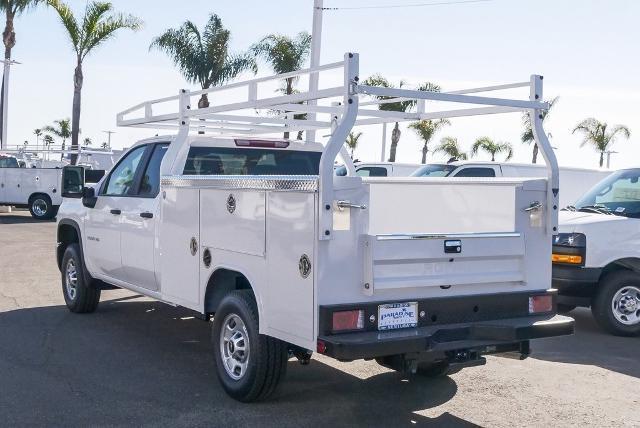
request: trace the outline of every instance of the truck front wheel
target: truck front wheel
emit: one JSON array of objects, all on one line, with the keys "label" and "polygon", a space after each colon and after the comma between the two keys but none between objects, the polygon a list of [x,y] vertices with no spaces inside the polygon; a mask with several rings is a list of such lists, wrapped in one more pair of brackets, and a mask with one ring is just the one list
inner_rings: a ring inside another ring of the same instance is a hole
[{"label": "truck front wheel", "polygon": [[88,286],[85,282],[83,271],[83,261],[80,255],[80,250],[77,243],[73,243],[68,246],[64,253],[61,272],[62,278],[62,289],[65,301],[68,308],[71,312],[80,313],[90,313],[95,311],[99,303],[101,291],[100,289]]},{"label": "truck front wheel", "polygon": [[212,338],[218,378],[224,389],[232,398],[242,402],[252,402],[266,399],[273,394],[286,372],[287,356],[287,345],[278,339],[259,334],[259,323],[257,306],[252,294],[246,290],[230,292],[221,302],[215,315],[212,328]]},{"label": "truck front wheel", "polygon": [[631,271],[617,271],[608,275],[600,281],[598,292],[593,299],[591,310],[599,325],[612,334],[620,336],[634,336],[640,334],[640,275]]}]

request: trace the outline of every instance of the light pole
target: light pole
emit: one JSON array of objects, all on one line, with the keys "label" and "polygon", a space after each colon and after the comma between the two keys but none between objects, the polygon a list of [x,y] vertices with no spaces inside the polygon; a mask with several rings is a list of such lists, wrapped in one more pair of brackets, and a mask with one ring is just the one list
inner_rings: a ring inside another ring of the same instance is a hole
[{"label": "light pole", "polygon": [[610,166],[611,154],[616,154],[619,152],[615,151],[607,151],[605,152],[607,155],[607,166],[606,164],[607,169],[610,169]]},{"label": "light pole", "polygon": [[0,138],[0,149],[8,148],[8,144],[7,140],[8,136],[8,109],[9,87],[10,67],[15,64],[20,64],[19,62],[9,59],[3,59],[4,69],[2,91],[2,126]]},{"label": "light pole", "polygon": [[[313,20],[312,31],[312,41],[311,50],[310,67],[313,68],[320,66],[320,60],[322,36],[323,12],[323,8],[324,0],[314,0]],[[319,77],[318,73],[311,73],[309,79],[309,92],[316,92],[319,87]],[[306,142],[315,142],[316,134],[316,130],[312,130],[306,132]],[[312,112],[307,116],[311,122],[316,120],[316,112]],[[308,105],[313,106],[317,105],[317,100],[309,100]]]},{"label": "light pole", "polygon": [[115,131],[111,131],[110,130],[106,131],[102,131],[108,135],[108,139],[107,144],[109,149],[111,149],[111,135],[115,133]]}]

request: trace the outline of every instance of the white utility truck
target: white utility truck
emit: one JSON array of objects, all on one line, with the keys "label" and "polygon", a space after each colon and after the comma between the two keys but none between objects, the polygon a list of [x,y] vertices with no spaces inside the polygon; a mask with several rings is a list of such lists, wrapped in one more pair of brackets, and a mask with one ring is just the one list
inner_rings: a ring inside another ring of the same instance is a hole
[{"label": "white utility truck", "polygon": [[[40,158],[36,161],[30,166],[25,163],[21,167],[19,159],[13,154],[0,154],[0,205],[28,208],[33,218],[40,220],[49,220],[55,217],[62,202],[62,197],[60,192],[62,176],[62,167],[64,163],[55,166]],[[104,175],[104,170],[93,170],[87,173],[87,181],[95,183]],[[71,151],[52,151],[46,150],[46,154],[50,155],[55,153],[63,155]],[[84,167],[90,169],[92,165],[86,165]]]},{"label": "white utility truck", "polygon": [[[547,177],[547,168],[543,165],[526,164],[506,162],[460,161],[455,161],[448,163],[433,163],[422,166],[410,175],[418,177]],[[561,192],[559,200],[561,208],[573,204],[588,190],[610,174],[611,170],[601,170],[571,167],[559,167],[559,176]]]},{"label": "white utility truck", "polygon": [[[420,164],[412,164],[392,162],[374,162],[370,163],[356,162],[354,164],[357,176],[364,177],[407,177],[423,165]],[[348,171],[346,165],[340,165],[335,171],[336,175],[340,176],[344,176],[348,175]]]},{"label": "white utility truck", "polygon": [[[548,105],[542,102],[542,76],[533,76],[527,82],[449,93],[440,93],[361,86],[357,54],[347,54],[341,62],[272,77],[266,77],[145,102],[117,115],[119,126],[178,129],[177,135],[144,140],[134,145],[95,188],[81,188],[82,169],[66,168],[69,186],[58,216],[57,255],[65,301],[72,312],[93,312],[98,306],[101,289],[116,286],[195,311],[202,319],[211,319],[217,374],[225,390],[238,401],[253,401],[270,396],[282,378],[291,355],[307,363],[312,351],[344,361],[372,359],[395,370],[432,376],[484,364],[484,354],[503,354],[525,359],[530,351],[530,340],[573,333],[573,319],[555,314],[556,293],[551,288],[551,243],[557,228],[558,167],[539,118]],[[519,114],[530,111],[538,141],[549,166],[549,179],[476,179],[358,178],[343,144],[353,126],[420,119],[514,112]],[[286,96],[273,95],[281,79],[312,75],[334,70],[344,72],[344,84]],[[418,100],[416,112],[398,113],[359,107],[360,99],[373,96]],[[327,144],[263,138],[267,135],[331,129]],[[511,88],[528,88],[526,99],[508,99],[465,94]],[[445,111],[426,111],[424,100],[473,105]],[[344,177],[334,176],[334,162],[340,153],[350,173]],[[206,108],[192,108],[203,94],[216,101]]]},{"label": "white utility truck", "polygon": [[553,285],[559,289],[559,309],[568,312],[577,306],[590,307],[597,322],[606,330],[616,335],[629,336],[640,334],[640,168],[618,170],[591,189],[572,206],[560,213],[560,232],[555,238],[553,248]]}]

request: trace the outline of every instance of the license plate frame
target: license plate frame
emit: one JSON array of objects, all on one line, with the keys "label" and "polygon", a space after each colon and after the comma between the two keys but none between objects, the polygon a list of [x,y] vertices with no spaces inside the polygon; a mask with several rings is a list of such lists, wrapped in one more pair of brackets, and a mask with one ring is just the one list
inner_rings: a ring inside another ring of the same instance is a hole
[{"label": "license plate frame", "polygon": [[397,302],[378,305],[378,330],[381,331],[395,330],[409,328],[415,328],[418,324],[418,302]]}]

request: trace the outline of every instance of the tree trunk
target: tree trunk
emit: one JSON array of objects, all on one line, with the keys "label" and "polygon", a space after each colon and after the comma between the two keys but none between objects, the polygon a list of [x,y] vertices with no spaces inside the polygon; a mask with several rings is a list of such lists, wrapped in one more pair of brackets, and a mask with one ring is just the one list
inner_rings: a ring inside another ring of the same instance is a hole
[{"label": "tree trunk", "polygon": [[[202,94],[202,95],[198,102],[198,107],[199,109],[208,108],[210,105],[208,98],[208,95],[205,93],[206,94]],[[205,89],[209,89],[207,88],[202,88]]]},{"label": "tree trunk", "polygon": [[82,62],[80,58],[78,58],[74,74],[74,91],[72,113],[72,125],[71,146],[71,150],[75,152],[71,156],[71,164],[76,165],[78,157],[76,152],[79,146],[80,119],[81,111],[81,95],[83,83],[83,79]]},{"label": "tree trunk", "polygon": [[495,153],[492,153],[492,157],[491,161],[494,162],[495,162]]},{"label": "tree trunk", "polygon": [[5,48],[5,59],[11,59],[11,52],[16,43],[15,33],[14,28],[14,19],[15,15],[10,10],[6,10],[6,23],[5,28],[3,34],[3,41]]},{"label": "tree trunk", "polygon": [[599,165],[600,163],[600,168],[602,168],[604,164],[604,153],[603,150],[600,154],[600,158]]},{"label": "tree trunk", "polygon": [[539,150],[538,145],[534,142],[533,152],[532,163],[535,164],[537,163],[537,158]]},{"label": "tree trunk", "polygon": [[[293,84],[294,78],[288,78],[284,80],[286,81],[285,95],[291,95],[293,92]],[[287,132],[284,132],[284,139],[287,140],[290,138],[290,134],[287,130]],[[302,139],[301,135],[299,133],[299,138],[297,139]]]},{"label": "tree trunk", "polygon": [[426,158],[428,151],[427,143],[425,141],[425,143],[422,149],[422,158],[421,162],[422,164],[426,164]]},{"label": "tree trunk", "polygon": [[399,128],[399,123],[397,122],[396,121],[393,131],[392,130],[390,153],[389,162],[395,162],[397,146],[401,136],[401,132]]}]

